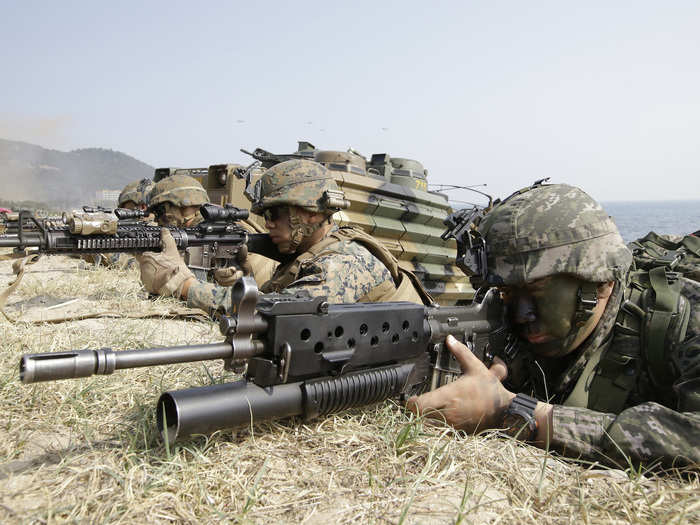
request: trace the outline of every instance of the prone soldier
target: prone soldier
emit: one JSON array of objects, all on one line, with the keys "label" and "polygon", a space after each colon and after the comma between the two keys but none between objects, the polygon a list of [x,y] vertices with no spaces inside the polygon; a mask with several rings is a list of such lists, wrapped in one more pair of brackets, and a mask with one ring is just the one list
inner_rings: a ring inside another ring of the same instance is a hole
[{"label": "prone soldier", "polygon": [[147,210],[147,198],[154,185],[150,178],[145,178],[138,181],[133,182],[126,185],[118,197],[118,208],[134,209]]},{"label": "prone soldier", "polygon": [[[175,174],[157,181],[148,195],[148,211],[154,215],[155,219],[160,226],[188,227],[195,226],[203,220],[199,211],[201,205],[209,202],[208,194],[200,182],[190,176],[182,174]],[[165,246],[161,254],[149,253],[138,256],[141,269],[141,279],[148,291],[155,294],[181,296],[175,289],[170,290],[166,285],[166,281],[170,281],[169,286],[177,288],[189,277],[195,277],[194,270],[202,281],[206,281],[206,272],[195,263],[194,250],[186,254],[187,261],[183,260],[175,247],[174,241],[167,231],[163,230]],[[276,266],[275,262],[258,254],[249,254],[243,249],[238,254],[239,265],[245,268],[247,273],[259,279],[268,279],[272,274]],[[215,269],[212,276],[219,285],[226,286],[232,284],[240,274],[239,267]],[[253,224],[245,220],[239,223],[252,234],[258,232]]]},{"label": "prone soldier", "polygon": [[[321,164],[305,160],[290,160],[276,165],[267,170],[256,184],[252,198],[252,211],[265,217],[266,226],[283,262],[260,288],[263,293],[308,291],[312,296],[327,296],[330,303],[342,303],[395,301],[428,302],[429,298],[413,275],[400,267],[398,262],[388,249],[370,236],[354,228],[338,228],[333,221],[333,213],[347,207],[348,203],[334,181],[331,173]],[[210,312],[227,308],[231,305],[230,288],[198,280],[169,250],[158,254],[149,254],[147,272],[142,271],[142,280],[146,288],[153,293],[170,294],[187,300],[188,306],[201,308]],[[244,270],[230,274],[231,283],[243,274]]]},{"label": "prone soldier", "polygon": [[[147,210],[147,198],[154,184],[150,178],[144,178],[127,184],[119,195],[117,203],[118,208]],[[84,255],[80,257],[84,260],[97,266],[103,266],[122,269],[127,268],[131,268],[135,263],[134,257],[127,254],[119,253],[98,253]]]},{"label": "prone soldier", "polygon": [[516,356],[503,353],[490,370],[462,344],[448,337],[448,345],[463,369],[463,377],[438,389],[407,401],[412,411],[443,418],[448,423],[467,432],[498,427],[538,446],[557,450],[566,456],[628,467],[629,461],[671,468],[700,464],[700,283],[662,267],[635,271],[632,257],[612,220],[596,202],[578,187],[535,184],[499,203],[479,221],[470,238],[469,271],[473,284],[499,287],[512,328],[524,346]]}]

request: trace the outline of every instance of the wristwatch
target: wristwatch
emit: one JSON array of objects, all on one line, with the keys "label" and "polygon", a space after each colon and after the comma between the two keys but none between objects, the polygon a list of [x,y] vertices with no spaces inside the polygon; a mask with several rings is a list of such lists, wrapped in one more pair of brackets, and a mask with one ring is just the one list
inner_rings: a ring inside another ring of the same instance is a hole
[{"label": "wristwatch", "polygon": [[533,441],[537,435],[538,424],[535,418],[535,411],[538,401],[532,397],[519,392],[506,410],[504,415],[502,424],[503,432],[520,440],[525,441]]}]

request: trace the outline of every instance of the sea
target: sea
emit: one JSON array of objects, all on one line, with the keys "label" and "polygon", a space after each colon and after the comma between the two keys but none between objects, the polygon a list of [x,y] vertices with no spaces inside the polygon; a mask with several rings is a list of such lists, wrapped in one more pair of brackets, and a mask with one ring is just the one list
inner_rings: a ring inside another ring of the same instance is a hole
[{"label": "sea", "polygon": [[681,235],[695,232],[700,230],[700,200],[689,200],[685,201],[653,201],[617,202],[601,202],[603,207],[616,223],[625,242],[630,242],[642,237],[651,231],[661,234],[674,234]]}]

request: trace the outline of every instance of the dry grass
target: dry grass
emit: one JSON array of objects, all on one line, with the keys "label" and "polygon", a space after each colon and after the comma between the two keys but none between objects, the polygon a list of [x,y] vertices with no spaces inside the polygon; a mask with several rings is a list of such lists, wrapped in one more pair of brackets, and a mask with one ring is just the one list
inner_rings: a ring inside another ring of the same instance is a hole
[{"label": "dry grass", "polygon": [[[0,324],[2,343],[0,350],[0,519],[4,523],[107,522],[360,523],[700,523],[700,482],[697,477],[652,477],[618,471],[592,470],[556,459],[539,450],[492,435],[464,436],[417,422],[391,402],[306,423],[295,421],[256,425],[252,430],[223,432],[181,443],[167,450],[157,438],[154,425],[154,405],[160,391],[232,379],[218,362],[126,371],[113,376],[25,386],[18,382],[17,363],[21,353],[107,346],[120,348],[216,341],[221,339],[212,324],[169,320],[93,319],[52,325]],[[44,305],[78,297],[97,308],[106,304],[125,312],[143,308],[145,301],[135,271],[84,270],[77,261],[59,257],[46,258],[29,270],[12,303],[43,297]],[[0,262],[0,287],[12,279],[9,262]],[[165,310],[172,300],[159,300]]]}]

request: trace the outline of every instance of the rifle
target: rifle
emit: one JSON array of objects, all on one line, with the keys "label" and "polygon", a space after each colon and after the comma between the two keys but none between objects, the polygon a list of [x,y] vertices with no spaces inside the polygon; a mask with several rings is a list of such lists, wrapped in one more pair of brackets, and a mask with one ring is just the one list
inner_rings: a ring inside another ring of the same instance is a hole
[{"label": "rifle", "polygon": [[[9,234],[14,235],[18,234],[20,229],[25,229],[36,230],[35,223],[23,216],[22,228],[20,228],[19,212],[12,212],[14,213],[0,214],[0,234],[2,235]],[[50,216],[48,217],[36,218],[43,224],[47,223],[59,224],[63,222],[63,216]]]},{"label": "rifle", "polygon": [[232,316],[221,316],[219,326],[225,340],[220,343],[120,351],[108,348],[22,355],[19,368],[21,382],[29,383],[112,373],[119,369],[223,359],[226,369],[241,371],[245,365],[245,377],[237,381],[162,393],[156,408],[157,426],[164,440],[171,442],[188,435],[209,433],[219,429],[232,428],[263,420],[300,416],[307,419],[396,397],[404,398],[445,384],[461,373],[459,366],[443,342],[449,333],[470,346],[475,355],[487,363],[493,359],[491,348],[502,348],[511,336],[504,327],[502,302],[496,289],[487,292],[480,303],[459,307],[424,306],[408,302],[385,303],[329,304],[324,297],[276,294],[259,295],[253,278],[245,277],[235,283],[232,292]]},{"label": "rifle", "polygon": [[[162,250],[161,227],[142,221],[148,212],[138,210],[120,209],[112,210],[87,208],[82,212],[65,213],[61,222],[38,219],[27,210],[19,211],[16,233],[0,235],[0,247],[11,247],[17,249],[36,248],[39,253],[54,254],[80,254],[117,252],[140,253],[147,251],[158,251]],[[210,269],[228,266],[244,244],[248,246],[249,251],[269,256],[278,253],[266,234],[250,234],[236,222],[248,218],[249,211],[228,205],[222,207],[211,204],[203,204],[200,209],[204,221],[193,227],[168,227],[180,251],[191,247],[202,248],[199,259]]]}]

